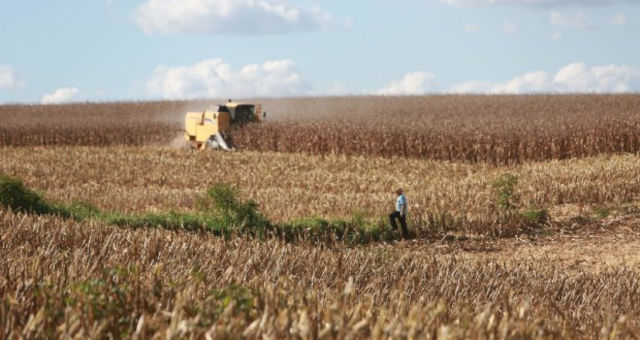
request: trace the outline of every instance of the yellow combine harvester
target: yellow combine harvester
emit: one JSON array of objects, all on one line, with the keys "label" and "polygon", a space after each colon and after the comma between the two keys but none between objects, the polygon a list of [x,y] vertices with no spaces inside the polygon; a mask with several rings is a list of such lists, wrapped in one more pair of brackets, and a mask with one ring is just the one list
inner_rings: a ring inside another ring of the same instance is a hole
[{"label": "yellow combine harvester", "polygon": [[259,122],[266,117],[266,113],[262,113],[260,104],[245,104],[230,101],[223,105],[218,105],[212,110],[207,110],[200,112],[188,112],[185,116],[185,137],[191,149],[222,149],[226,151],[233,151],[234,149],[230,141],[231,126],[245,124],[251,122]]}]

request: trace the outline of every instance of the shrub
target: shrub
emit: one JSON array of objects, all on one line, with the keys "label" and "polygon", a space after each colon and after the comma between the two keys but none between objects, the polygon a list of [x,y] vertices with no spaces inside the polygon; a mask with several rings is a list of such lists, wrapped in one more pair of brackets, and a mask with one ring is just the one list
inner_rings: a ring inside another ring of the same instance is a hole
[{"label": "shrub", "polygon": [[48,214],[54,212],[52,208],[40,195],[24,186],[23,182],[19,179],[0,174],[0,204],[15,211],[28,213],[43,214]]},{"label": "shrub", "polygon": [[510,212],[517,208],[517,197],[514,192],[514,188],[518,181],[518,179],[516,175],[509,173],[501,175],[491,184],[497,197],[496,202],[497,206],[502,210],[506,212]]},{"label": "shrub", "polygon": [[350,222],[354,225],[359,226],[364,226],[368,224],[366,217],[366,212],[361,210],[357,210],[351,213],[351,220]]},{"label": "shrub", "polygon": [[220,212],[230,212],[238,208],[237,191],[231,186],[227,184],[216,183],[207,190],[207,195],[213,204],[214,209]]},{"label": "shrub", "polygon": [[241,312],[247,316],[253,307],[253,295],[247,288],[234,284],[220,289],[212,289],[210,292],[217,302],[217,306],[216,310],[217,314],[222,314],[227,307],[232,304],[235,310],[235,313]]},{"label": "shrub", "polygon": [[91,219],[99,219],[105,217],[105,213],[98,208],[94,206],[89,203],[81,201],[75,201],[68,206],[64,207],[60,206],[61,208],[69,211],[70,215],[74,218],[78,220]]},{"label": "shrub", "polygon": [[208,189],[207,193],[207,197],[209,201],[205,200],[201,201],[201,206],[211,209],[214,215],[221,219],[221,222],[226,225],[230,225],[244,229],[254,229],[263,230],[271,227],[270,222],[260,213],[258,204],[252,200],[242,201],[238,198],[237,190],[228,184],[217,183]]},{"label": "shrub", "polygon": [[607,217],[610,216],[611,212],[610,209],[609,209],[605,207],[600,207],[596,209],[595,208],[594,214],[596,219],[602,219]]},{"label": "shrub", "polygon": [[541,226],[548,222],[549,218],[548,210],[544,209],[539,209],[529,208],[531,209],[526,209],[520,212],[521,217],[525,224],[529,226]]}]

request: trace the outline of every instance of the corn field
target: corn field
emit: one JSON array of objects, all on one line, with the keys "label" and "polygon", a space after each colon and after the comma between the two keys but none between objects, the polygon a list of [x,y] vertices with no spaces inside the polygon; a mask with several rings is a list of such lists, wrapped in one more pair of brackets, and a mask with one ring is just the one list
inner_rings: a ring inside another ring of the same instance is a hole
[{"label": "corn field", "polygon": [[565,96],[541,96],[439,96],[417,97],[364,97],[303,100],[293,100],[287,105],[281,102],[283,112],[270,124],[234,131],[234,141],[242,148],[261,151],[302,152],[314,154],[337,154],[419,158],[428,159],[503,164],[585,157],[603,154],[637,153],[640,149],[640,95],[610,96],[569,95]]},{"label": "corn field", "polygon": [[[208,188],[221,182],[237,189],[242,199],[255,201],[260,212],[271,221],[284,223],[321,218],[366,221],[365,228],[385,225],[395,202],[394,188],[403,187],[409,200],[409,226],[416,240],[351,246],[335,237],[312,242],[304,237],[290,240],[233,233],[221,237],[197,228],[188,232],[149,227],[114,226],[105,218],[65,219],[60,216],[25,214],[0,206],[0,339],[90,338],[95,339],[200,339],[259,338],[266,339],[569,338],[607,339],[640,338],[640,241],[640,154],[640,95],[482,96],[444,96],[257,99],[269,114],[265,123],[236,129],[232,135],[239,152],[204,152],[181,149],[183,112],[202,109],[217,101],[102,103],[43,106],[0,105],[0,174],[16,177],[54,204],[61,203],[132,215],[147,213],[183,214],[196,213]],[[522,224],[526,216],[544,216],[534,227]]]},{"label": "corn field", "polygon": [[[485,162],[496,164],[503,164],[585,157],[603,154],[637,153],[640,149],[640,127],[629,125],[623,122],[614,121],[595,126],[569,122],[559,123],[567,128],[562,132],[553,132],[549,130],[553,125],[525,128],[520,131],[506,125],[491,131],[466,131],[462,128],[454,128],[449,131],[434,128],[404,127],[400,125],[384,127],[384,122],[359,123],[355,122],[339,122],[306,124],[296,123],[277,123],[238,129],[233,133],[234,142],[242,149],[262,151],[293,152],[303,152],[313,154],[336,154],[418,158],[476,163]],[[522,124],[526,127],[526,121],[514,123],[514,125]],[[404,122],[407,126],[413,123]]]},{"label": "corn field", "polygon": [[[637,153],[640,149],[640,96],[636,95],[450,96],[256,99],[268,113],[267,123],[236,129],[233,134],[234,143],[241,149],[260,151],[299,152],[314,154],[338,154],[395,157],[504,164],[585,157],[603,154]],[[184,112],[204,109],[221,100],[181,102],[143,102],[38,106],[3,106],[0,110],[0,145],[11,146],[61,145],[168,145],[181,136]]]},{"label": "corn field", "polygon": [[181,121],[174,113],[188,109],[188,104],[177,102],[161,102],[157,103],[132,102],[124,103],[49,105],[8,105],[0,106],[0,146],[80,145],[102,146],[119,145],[134,145],[132,146],[167,144],[182,132]]}]

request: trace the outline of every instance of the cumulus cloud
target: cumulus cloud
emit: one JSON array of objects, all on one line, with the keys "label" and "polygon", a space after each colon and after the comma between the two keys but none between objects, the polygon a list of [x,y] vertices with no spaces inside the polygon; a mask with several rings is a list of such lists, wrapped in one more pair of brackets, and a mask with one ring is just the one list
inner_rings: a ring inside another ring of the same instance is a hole
[{"label": "cumulus cloud", "polygon": [[[258,34],[281,33],[312,30],[335,24],[333,16],[316,5],[310,4],[301,5],[298,1],[285,0],[148,0],[137,8],[135,15],[135,21],[146,33],[173,34],[177,33],[202,34]],[[343,25],[348,26],[348,18]]]},{"label": "cumulus cloud", "polygon": [[629,4],[640,4],[640,0],[438,0],[443,3],[453,5],[510,5],[533,6],[558,6],[574,4],[575,5],[611,5],[624,3]]},{"label": "cumulus cloud", "polygon": [[15,89],[23,86],[24,83],[22,79],[20,78],[12,67],[5,65],[0,65],[0,90],[7,89]]},{"label": "cumulus cloud", "polygon": [[50,94],[47,94],[42,97],[41,102],[43,104],[57,104],[66,103],[72,101],[76,97],[79,92],[78,88],[72,87],[74,88],[61,88]]},{"label": "cumulus cloud", "polygon": [[567,27],[579,29],[586,29],[592,27],[592,25],[587,15],[583,11],[578,11],[573,14],[564,14],[558,11],[552,11],[550,14],[550,21],[553,25],[563,27]]},{"label": "cumulus cloud", "polygon": [[617,14],[609,20],[612,25],[619,26],[624,26],[627,24],[627,20],[625,16],[621,14]]},{"label": "cumulus cloud", "polygon": [[435,90],[435,74],[428,72],[415,72],[406,74],[402,79],[393,81],[383,88],[377,91],[376,94],[383,95],[419,95]]},{"label": "cumulus cloud", "polygon": [[544,71],[532,72],[521,75],[502,83],[483,82],[473,81],[455,85],[449,91],[453,93],[491,93],[495,94],[544,93],[563,93],[580,92],[613,93],[636,91],[640,90],[640,69],[625,65],[606,65],[589,67],[584,63],[575,63],[564,66],[554,74]]},{"label": "cumulus cloud", "polygon": [[230,64],[221,59],[217,58],[203,61],[190,66],[182,66],[174,67],[160,66],[156,68],[153,75],[146,85],[151,95],[158,96],[168,99],[182,99],[212,97],[244,97],[267,96],[285,96],[309,94],[312,87],[301,77],[294,62],[290,60],[281,60],[267,61],[261,64],[249,64],[235,71]]}]

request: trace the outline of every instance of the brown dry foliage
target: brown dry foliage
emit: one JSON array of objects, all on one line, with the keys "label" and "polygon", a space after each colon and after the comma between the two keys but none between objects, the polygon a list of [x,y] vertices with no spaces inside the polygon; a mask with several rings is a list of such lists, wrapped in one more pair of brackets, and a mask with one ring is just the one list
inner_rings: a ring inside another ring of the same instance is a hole
[{"label": "brown dry foliage", "polygon": [[94,146],[166,144],[182,131],[181,122],[173,113],[185,110],[188,105],[183,102],[131,102],[129,103],[98,103],[54,105],[8,105],[0,106],[0,145],[5,146],[71,145],[90,145]]},{"label": "brown dry foliage", "polygon": [[[574,235],[569,236],[571,253],[554,257],[551,246],[522,248],[507,246],[500,253],[494,250],[507,242],[547,242],[545,238],[490,241],[481,237],[467,248],[415,243],[353,248],[341,245],[284,244],[274,240],[263,242],[237,237],[226,240],[207,234],[109,227],[93,221],[82,222],[17,214],[0,209],[0,339],[36,338],[318,338],[640,338],[640,275],[637,270],[637,232],[628,239],[617,230],[607,230],[620,223],[630,231],[638,223],[613,220],[597,226],[610,236],[590,235],[589,248]],[[428,219],[431,212],[447,212],[485,228],[509,228],[513,226],[496,224],[497,213],[491,188],[492,180],[508,171],[521,179],[515,190],[523,206],[540,206],[558,211],[575,210],[581,217],[584,207],[637,204],[640,197],[639,156],[607,156],[506,166],[410,159],[414,157],[497,163],[637,151],[639,96],[456,96],[361,98],[275,99],[263,101],[272,121],[260,127],[251,127],[236,134],[237,143],[260,150],[276,150],[293,145],[318,156],[266,152],[210,153],[151,147],[0,147],[0,171],[20,178],[53,200],[85,200],[105,209],[129,212],[194,209],[194,198],[214,182],[236,184],[247,198],[253,198],[274,221],[307,216],[347,216],[358,209],[377,217],[391,208],[393,187],[404,186],[410,199],[412,219]],[[203,106],[203,102],[167,102],[40,106],[5,106],[0,109],[0,145],[133,145],[166,143],[179,132],[183,111]],[[326,136],[334,133],[340,144]],[[409,158],[370,157],[398,155]],[[369,155],[366,157],[326,154]]]},{"label": "brown dry foliage", "polygon": [[[637,153],[640,149],[640,95],[543,95],[521,96],[447,96],[386,97],[358,97],[257,99],[269,114],[268,123],[239,129],[234,132],[234,143],[241,148],[263,151],[305,152],[313,154],[331,154],[395,156],[471,162],[508,163],[591,156],[606,153]],[[0,107],[0,145],[26,146],[41,145],[120,145],[167,144],[180,135],[184,111],[200,110],[220,100],[180,102],[145,102],[35,106],[16,105]]]},{"label": "brown dry foliage", "polygon": [[195,197],[202,194],[214,183],[229,183],[240,189],[243,197],[255,200],[266,215],[274,222],[314,216],[348,218],[357,211],[375,219],[384,216],[393,209],[394,195],[392,191],[398,186],[404,187],[409,200],[410,220],[413,225],[429,225],[429,219],[440,213],[450,213],[470,233],[481,233],[507,231],[516,227],[501,220],[491,183],[506,172],[519,176],[519,182],[515,189],[521,208],[536,207],[552,209],[558,206],[574,206],[579,213],[591,215],[590,207],[610,206],[637,202],[640,198],[640,156],[609,156],[498,167],[481,164],[465,164],[413,159],[391,159],[374,157],[314,156],[295,154],[244,152],[228,153],[191,151],[152,147],[41,147],[37,148],[0,148],[0,172],[23,178],[28,186],[41,191],[47,197],[67,202],[78,200],[87,201],[103,209],[131,213],[147,211],[194,210],[196,205]]},{"label": "brown dry foliage", "polygon": [[78,223],[50,217],[31,217],[0,211],[0,298],[0,337],[7,339],[30,338],[129,338],[142,339],[247,337],[252,338],[493,338],[602,338],[639,336],[637,317],[640,311],[640,277],[636,271],[621,267],[591,272],[578,268],[549,266],[543,259],[508,257],[491,260],[461,254],[456,249],[443,253],[431,247],[401,247],[381,246],[353,248],[338,245],[328,248],[302,244],[283,244],[276,241],[260,242],[237,238],[227,241],[208,235],[148,229],[120,229],[92,223]]},{"label": "brown dry foliage", "polygon": [[278,108],[284,111],[270,124],[236,130],[233,138],[238,146],[251,150],[295,152],[306,152],[314,154],[327,154],[334,153],[354,155],[394,156],[470,162],[513,163],[591,156],[606,153],[637,153],[640,149],[640,95],[575,95],[491,96],[452,96],[322,98],[316,99],[294,99],[278,102]]}]

